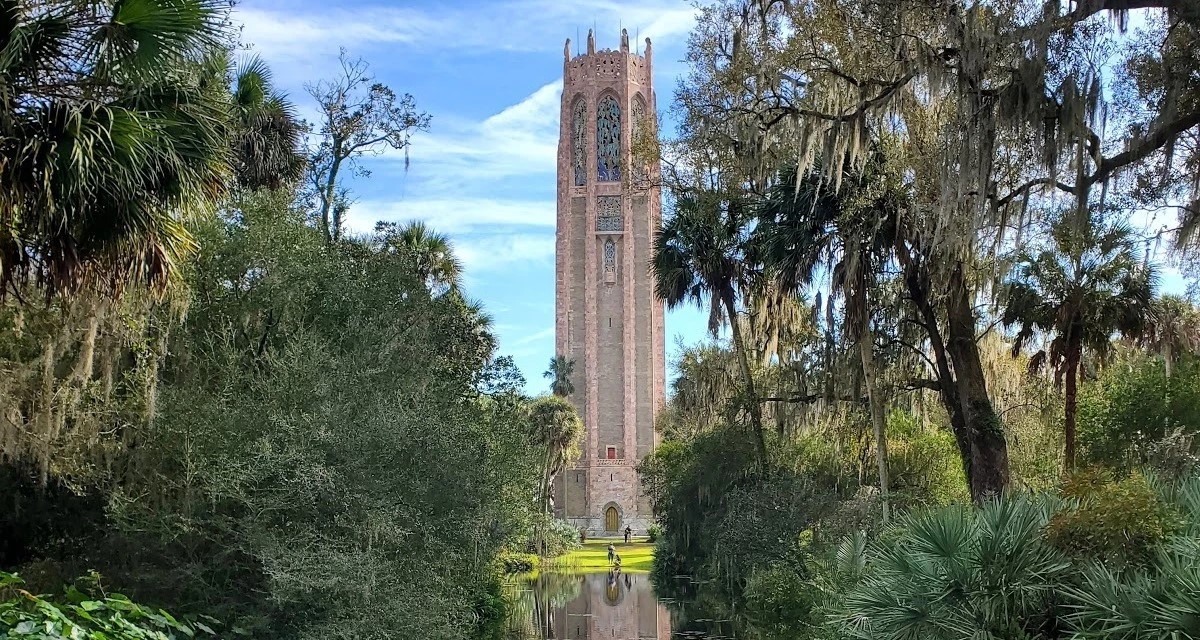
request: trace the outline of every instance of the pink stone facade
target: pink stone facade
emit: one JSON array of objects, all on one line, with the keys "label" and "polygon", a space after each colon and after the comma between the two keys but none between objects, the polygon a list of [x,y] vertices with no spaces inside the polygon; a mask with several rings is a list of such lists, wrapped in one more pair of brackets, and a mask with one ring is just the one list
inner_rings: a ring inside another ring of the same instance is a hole
[{"label": "pink stone facade", "polygon": [[[558,196],[556,246],[556,352],[575,361],[571,400],[586,423],[581,460],[555,484],[557,514],[593,535],[615,534],[628,526],[642,534],[652,521],[648,502],[641,493],[635,465],[658,444],[653,422],[665,399],[664,305],[655,295],[650,267],[652,240],[661,223],[661,193],[653,178],[660,174],[657,158],[634,157],[633,145],[635,129],[653,135],[657,128],[655,98],[651,82],[651,44],[647,38],[642,56],[630,51],[627,36],[623,30],[619,50],[597,50],[590,32],[585,55],[571,56],[569,39],[564,50],[564,73],[558,154]],[[598,155],[598,136],[612,138],[616,125],[598,129],[598,110],[614,101],[619,108],[620,179],[604,175]],[[606,515],[610,507],[617,511],[617,527]]]},{"label": "pink stone facade", "polygon": [[657,600],[648,575],[590,574],[575,577],[579,585],[579,595],[563,607],[553,610],[551,626],[545,636],[573,640],[668,640],[672,638],[670,612]]}]

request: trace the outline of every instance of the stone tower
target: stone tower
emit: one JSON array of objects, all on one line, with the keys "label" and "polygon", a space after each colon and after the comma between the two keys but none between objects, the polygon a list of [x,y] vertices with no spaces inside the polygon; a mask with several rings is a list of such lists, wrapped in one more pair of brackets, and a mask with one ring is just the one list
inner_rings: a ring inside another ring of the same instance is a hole
[{"label": "stone tower", "polygon": [[571,56],[569,39],[564,48],[564,73],[558,153],[558,188],[556,250],[556,352],[575,361],[571,378],[575,391],[569,398],[584,420],[585,432],[580,461],[557,480],[555,492],[557,514],[594,535],[623,531],[626,526],[643,533],[651,521],[649,502],[641,493],[635,465],[658,444],[653,422],[665,398],[664,306],[655,294],[650,267],[653,236],[662,222],[658,156],[643,150],[657,133],[655,98],[651,82],[651,42],[647,38],[643,55],[630,51],[628,33],[622,29],[619,50],[596,50],[594,36],[589,30],[585,55]]}]

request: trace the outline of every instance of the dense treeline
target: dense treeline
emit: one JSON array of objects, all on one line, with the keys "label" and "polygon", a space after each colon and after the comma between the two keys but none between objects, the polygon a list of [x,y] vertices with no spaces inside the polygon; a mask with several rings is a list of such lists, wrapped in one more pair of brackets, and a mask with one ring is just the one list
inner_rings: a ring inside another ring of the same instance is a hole
[{"label": "dense treeline", "polygon": [[[373,80],[365,63],[343,57],[343,75],[318,85],[312,95],[326,120],[309,127],[274,87],[265,61],[232,57],[227,3],[213,0],[123,0],[119,2],[0,2],[1,153],[0,244],[0,572],[0,634],[95,632],[94,637],[181,637],[200,632],[270,638],[465,637],[502,616],[496,558],[503,548],[520,548],[547,524],[544,488],[571,455],[579,418],[560,409],[545,426],[510,359],[499,357],[487,314],[460,292],[461,268],[447,239],[420,224],[382,223],[368,236],[346,233],[343,218],[351,197],[342,179],[358,158],[387,145],[401,150],[429,121],[412,100]],[[39,600],[20,595],[17,587],[54,596]]]},{"label": "dense treeline", "polygon": [[[1189,3],[1091,3],[768,2],[737,0],[705,6],[688,45],[689,74],[676,92],[683,123],[678,138],[664,143],[664,185],[671,207],[655,246],[656,289],[669,305],[696,304],[709,311],[714,341],[683,352],[672,396],[658,426],[666,441],[641,469],[664,532],[656,557],[657,586],[695,601],[685,617],[741,621],[754,637],[960,638],[1161,638],[1198,636],[1195,549],[1197,524],[1197,308],[1185,298],[1159,294],[1160,266],[1170,260],[1194,272],[1200,121],[1200,15]],[[1170,222],[1144,233],[1142,219]]]}]

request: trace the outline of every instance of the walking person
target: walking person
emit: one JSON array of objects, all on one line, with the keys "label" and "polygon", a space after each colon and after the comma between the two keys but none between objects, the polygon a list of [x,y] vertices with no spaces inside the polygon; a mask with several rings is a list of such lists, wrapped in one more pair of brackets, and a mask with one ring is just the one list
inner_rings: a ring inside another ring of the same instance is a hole
[{"label": "walking person", "polygon": [[624,531],[624,540],[625,544],[629,544],[631,540],[632,533],[631,528],[627,526]]},{"label": "walking person", "polygon": [[608,560],[610,564],[614,561],[615,553],[615,547],[611,542],[608,546]]}]

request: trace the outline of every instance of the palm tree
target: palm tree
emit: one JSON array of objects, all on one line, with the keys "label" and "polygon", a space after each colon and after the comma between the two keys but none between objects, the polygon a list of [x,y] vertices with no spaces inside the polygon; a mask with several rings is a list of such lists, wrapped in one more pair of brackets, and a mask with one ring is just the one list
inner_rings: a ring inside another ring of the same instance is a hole
[{"label": "palm tree", "polygon": [[833,617],[850,638],[915,638],[938,640],[969,638],[1034,638],[1053,621],[1053,602],[1070,583],[1066,558],[1044,541],[1043,531],[1056,505],[1055,498],[1013,494],[977,507],[953,506],[906,516],[874,545],[843,544],[833,568],[844,576],[833,585],[835,589],[849,585]]},{"label": "palm tree", "polygon": [[571,379],[575,362],[560,353],[551,359],[548,369],[543,373],[544,377],[551,380],[551,390],[554,396],[568,397],[575,391]]},{"label": "palm tree", "polygon": [[0,285],[12,287],[31,278],[51,294],[95,283],[114,293],[127,281],[162,287],[195,244],[184,223],[213,207],[226,190],[228,169],[228,103],[223,89],[215,91],[203,63],[230,42],[226,0],[125,1],[116,3],[98,0],[0,1],[0,171]]},{"label": "palm tree", "polygon": [[749,287],[753,275],[746,257],[746,226],[749,221],[749,207],[737,198],[724,199],[716,193],[704,191],[681,194],[677,199],[674,215],[666,221],[654,241],[652,264],[657,295],[672,309],[690,303],[709,310],[708,330],[716,337],[724,319],[728,323],[748,399],[748,408],[761,463],[765,467],[768,463],[761,408],[739,319],[736,301],[741,291]]},{"label": "palm tree", "polygon": [[281,93],[274,88],[269,68],[259,56],[250,57],[233,70],[231,60],[226,54],[222,59],[227,73],[232,73],[231,102],[234,127],[232,139],[234,168],[239,186],[250,189],[266,188],[276,189],[299,180],[303,175],[305,156],[301,148],[305,128],[296,114],[295,106]]},{"label": "palm tree", "polygon": [[530,425],[532,441],[539,447],[544,449],[543,477],[539,497],[546,512],[550,513],[552,506],[551,491],[555,477],[580,455],[579,442],[583,429],[582,422],[574,407],[562,397],[552,395],[536,399],[530,407]]},{"label": "palm tree", "polygon": [[759,221],[750,242],[766,272],[786,291],[797,297],[813,284],[819,267],[830,274],[829,305],[839,296],[845,300],[846,327],[850,338],[857,341],[860,362],[867,391],[874,436],[884,520],[888,519],[888,479],[885,405],[874,356],[874,336],[870,326],[874,304],[870,292],[877,286],[876,275],[887,261],[896,232],[894,222],[902,204],[900,191],[889,185],[877,162],[869,166],[873,171],[843,175],[839,189],[827,183],[817,169],[801,177],[793,170],[783,172],[759,209]]},{"label": "palm tree", "polygon": [[1065,468],[1074,469],[1078,372],[1084,350],[1088,348],[1103,357],[1107,352],[1115,331],[1131,337],[1140,332],[1151,305],[1156,277],[1152,268],[1139,262],[1129,227],[1121,223],[1108,223],[1093,212],[1085,216],[1070,215],[1059,218],[1051,226],[1051,246],[1035,255],[1026,254],[1019,256],[1015,274],[1006,284],[1007,300],[1002,319],[1006,326],[1021,325],[1013,346],[1014,358],[1036,330],[1054,335],[1049,355],[1040,351],[1032,360],[1039,363],[1048,359],[1059,380],[1065,379],[1064,436]]},{"label": "palm tree", "polygon": [[1138,342],[1155,352],[1163,356],[1166,377],[1171,377],[1175,362],[1180,354],[1200,350],[1200,312],[1186,299],[1173,295],[1163,295],[1152,302],[1143,333],[1139,337]]},{"label": "palm tree", "polygon": [[461,285],[462,264],[454,254],[452,244],[448,236],[432,231],[423,222],[414,220],[402,225],[392,222],[379,222],[376,226],[376,233],[380,235],[386,249],[413,261],[417,276],[423,282],[434,292],[456,291]]}]

